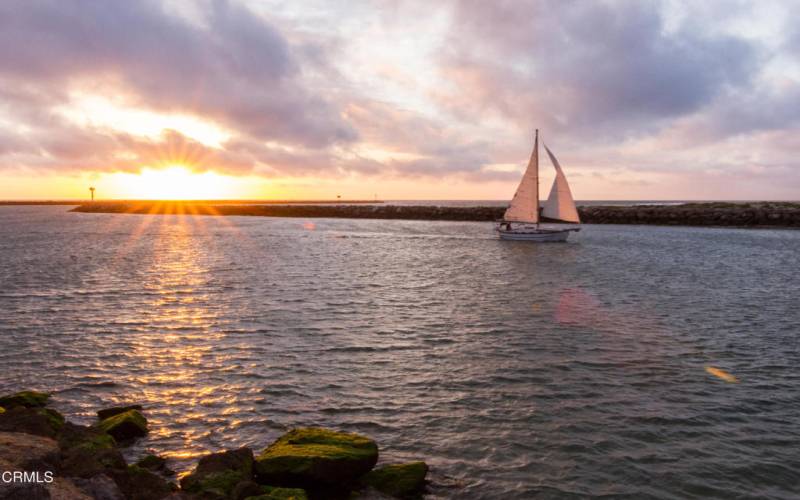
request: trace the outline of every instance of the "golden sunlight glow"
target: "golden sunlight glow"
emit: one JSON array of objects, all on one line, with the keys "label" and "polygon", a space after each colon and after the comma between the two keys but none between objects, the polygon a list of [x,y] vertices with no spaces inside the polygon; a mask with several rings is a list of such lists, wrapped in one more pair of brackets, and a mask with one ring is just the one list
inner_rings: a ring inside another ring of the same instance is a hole
[{"label": "golden sunlight glow", "polygon": [[131,107],[118,99],[77,93],[71,94],[70,105],[60,107],[57,111],[64,117],[82,127],[107,128],[144,137],[157,138],[167,129],[172,129],[207,146],[217,148],[230,138],[231,133],[212,121],[191,115],[168,113],[160,113]]},{"label": "golden sunlight glow", "polygon": [[186,200],[215,199],[235,198],[240,194],[235,182],[231,177],[221,175],[211,172],[195,173],[185,166],[179,165],[172,165],[162,169],[145,168],[139,174],[119,173],[111,174],[109,180],[111,190],[119,197],[133,199]]}]

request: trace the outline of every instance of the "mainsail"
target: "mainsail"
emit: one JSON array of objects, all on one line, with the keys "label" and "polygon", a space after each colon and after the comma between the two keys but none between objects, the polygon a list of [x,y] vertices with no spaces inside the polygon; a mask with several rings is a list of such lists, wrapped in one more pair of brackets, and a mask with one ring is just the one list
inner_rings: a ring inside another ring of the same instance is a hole
[{"label": "mainsail", "polygon": [[538,181],[538,129],[536,132],[534,148],[531,155],[527,169],[519,185],[509,206],[504,215],[503,220],[533,223],[539,223],[539,204]]},{"label": "mainsail", "polygon": [[542,216],[549,218],[569,222],[580,223],[579,215],[576,208],[567,180],[556,158],[545,144],[545,149],[556,171],[556,176],[554,181],[548,198],[544,205]]}]

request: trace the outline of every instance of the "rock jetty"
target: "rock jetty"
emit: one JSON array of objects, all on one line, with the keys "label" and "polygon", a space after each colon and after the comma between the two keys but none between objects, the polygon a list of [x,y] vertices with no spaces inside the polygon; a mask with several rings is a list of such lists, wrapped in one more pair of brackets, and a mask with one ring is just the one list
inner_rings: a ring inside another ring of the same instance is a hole
[{"label": "rock jetty", "polygon": [[745,203],[712,202],[714,203],[690,203],[674,205],[604,206],[594,206],[580,207],[579,211],[582,219],[587,223],[602,224],[633,224],[701,226],[762,227],[800,228],[800,203],[767,202]]},{"label": "rock jetty", "polygon": [[378,443],[365,436],[321,428],[296,428],[281,436],[257,454],[246,447],[209,454],[201,458],[193,469],[176,483],[166,460],[155,455],[145,455],[132,465],[127,463],[120,449],[148,432],[146,410],[139,405],[128,405],[100,410],[95,425],[83,426],[68,422],[58,411],[47,407],[50,395],[32,390],[1,397],[0,418],[0,473],[5,474],[0,486],[0,499],[119,500],[215,500],[420,499],[425,491],[428,466],[423,462],[384,465],[375,469],[379,455]]},{"label": "rock jetty", "polygon": [[[385,204],[252,205],[216,204],[212,202],[97,202],[78,206],[71,211],[78,212],[150,214],[188,214],[230,216],[250,216],[318,218],[392,219],[466,221],[493,221],[501,218],[505,207],[479,206],[460,207],[444,206],[405,206]],[[578,208],[581,219],[585,224],[626,224],[661,225],[800,228],[800,203],[776,202],[730,203],[712,202],[670,205],[600,206],[582,206]]]}]

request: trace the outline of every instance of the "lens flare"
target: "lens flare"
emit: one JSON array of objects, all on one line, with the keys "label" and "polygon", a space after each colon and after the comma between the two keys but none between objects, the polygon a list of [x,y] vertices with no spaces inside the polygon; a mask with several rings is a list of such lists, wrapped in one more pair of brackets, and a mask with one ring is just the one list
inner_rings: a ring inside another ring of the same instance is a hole
[{"label": "lens flare", "polygon": [[732,383],[737,383],[740,381],[736,377],[725,371],[716,367],[706,366],[705,369],[706,372],[727,382]]}]

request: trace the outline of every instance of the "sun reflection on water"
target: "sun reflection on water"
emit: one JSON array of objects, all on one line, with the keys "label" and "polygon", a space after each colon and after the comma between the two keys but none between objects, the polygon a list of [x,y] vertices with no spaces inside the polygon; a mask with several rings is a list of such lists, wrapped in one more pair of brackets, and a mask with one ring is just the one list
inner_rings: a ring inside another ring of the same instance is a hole
[{"label": "sun reflection on water", "polygon": [[[214,303],[213,270],[208,267],[209,254],[202,247],[197,235],[206,232],[200,217],[185,213],[182,208],[175,208],[175,215],[159,216],[158,226],[149,229],[150,235],[155,234],[146,251],[150,262],[142,276],[142,285],[149,299],[139,308],[140,320],[146,321],[146,331],[135,336],[130,347],[131,364],[142,368],[135,371],[135,385],[139,391],[135,398],[158,408],[149,412],[152,439],[170,443],[166,456],[176,459],[193,458],[206,452],[200,445],[210,426],[197,426],[192,423],[207,418],[206,406],[225,406],[236,412],[236,398],[213,381],[213,374],[226,358],[214,348],[221,344],[226,334],[215,330],[220,314],[218,305]],[[145,217],[140,227],[143,232],[152,224],[152,214]],[[132,235],[129,245],[137,245],[137,235]]]}]

